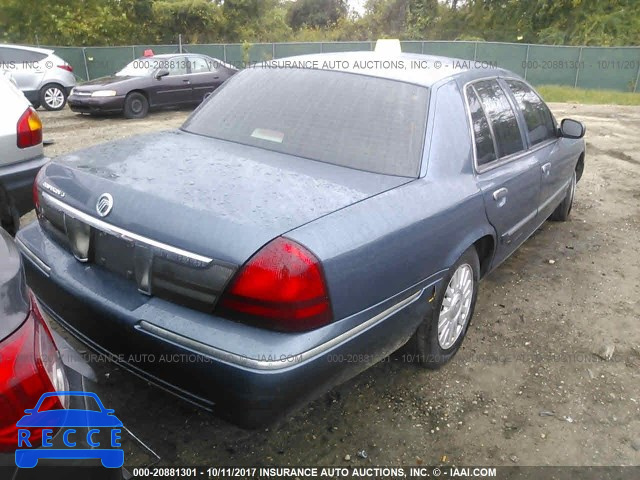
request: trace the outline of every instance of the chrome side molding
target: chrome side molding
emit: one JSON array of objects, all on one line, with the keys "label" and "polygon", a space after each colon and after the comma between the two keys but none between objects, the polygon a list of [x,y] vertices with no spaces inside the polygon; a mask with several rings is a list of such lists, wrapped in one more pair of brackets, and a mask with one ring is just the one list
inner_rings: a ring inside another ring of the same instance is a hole
[{"label": "chrome side molding", "polygon": [[324,353],[363,331],[396,313],[415,301],[421,296],[425,289],[421,289],[369,319],[336,337],[328,341],[301,353],[292,352],[288,355],[282,355],[280,359],[270,360],[253,358],[230,352],[181,335],[143,320],[140,321],[136,327],[152,335],[193,351],[198,354],[229,363],[259,370],[277,370],[290,367],[293,362],[301,363]]}]

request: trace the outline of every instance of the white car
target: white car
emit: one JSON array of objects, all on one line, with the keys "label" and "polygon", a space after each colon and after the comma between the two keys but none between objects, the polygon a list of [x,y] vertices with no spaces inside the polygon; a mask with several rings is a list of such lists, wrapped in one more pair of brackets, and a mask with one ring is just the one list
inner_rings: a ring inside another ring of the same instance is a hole
[{"label": "white car", "polygon": [[54,54],[54,50],[14,45],[0,44],[0,69],[10,74],[16,83],[36,109],[41,106],[48,110],[61,110],[65,105],[70,91],[77,83],[71,66],[61,58]]},{"label": "white car", "polygon": [[42,123],[36,111],[27,99],[11,80],[0,74],[0,103],[2,110],[0,117],[0,225],[10,232],[15,233],[19,225],[19,217],[33,208],[32,185],[38,171],[49,159],[44,156],[42,138]]}]

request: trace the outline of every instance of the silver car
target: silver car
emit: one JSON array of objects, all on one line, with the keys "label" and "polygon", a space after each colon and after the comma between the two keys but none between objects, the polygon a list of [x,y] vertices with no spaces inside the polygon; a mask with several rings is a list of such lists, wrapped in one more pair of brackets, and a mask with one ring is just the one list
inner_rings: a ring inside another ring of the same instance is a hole
[{"label": "silver car", "polygon": [[4,75],[0,75],[0,103],[2,110],[0,117],[0,226],[11,233],[15,233],[19,226],[19,218],[33,208],[32,187],[34,179],[38,171],[48,160],[43,154],[42,131],[42,124],[38,115],[20,90],[8,79]]},{"label": "silver car", "polygon": [[0,70],[10,74],[29,101],[37,108],[41,106],[48,110],[61,110],[65,105],[70,91],[77,83],[71,66],[61,58],[54,54],[54,50],[14,45],[0,45]]}]

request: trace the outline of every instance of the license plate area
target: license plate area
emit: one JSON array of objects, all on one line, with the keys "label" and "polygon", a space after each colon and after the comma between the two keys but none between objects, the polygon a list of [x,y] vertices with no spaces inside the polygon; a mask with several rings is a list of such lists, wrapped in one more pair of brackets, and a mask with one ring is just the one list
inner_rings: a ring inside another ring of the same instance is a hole
[{"label": "license plate area", "polygon": [[104,232],[92,229],[93,258],[92,259],[94,263],[131,280],[135,280],[135,242],[122,238],[115,237]]}]

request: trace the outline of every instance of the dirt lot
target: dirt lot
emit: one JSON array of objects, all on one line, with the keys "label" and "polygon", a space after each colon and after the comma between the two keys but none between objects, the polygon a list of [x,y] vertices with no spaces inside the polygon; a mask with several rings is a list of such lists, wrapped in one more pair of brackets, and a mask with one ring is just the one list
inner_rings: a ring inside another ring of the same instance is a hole
[{"label": "dirt lot", "polygon": [[[399,353],[322,397],[280,425],[263,431],[245,432],[186,404],[107,363],[93,363],[102,381],[94,389],[138,437],[161,456],[160,464],[261,465],[400,465],[433,464],[534,465],[640,465],[640,141],[640,108],[554,104],[552,108],[559,118],[570,116],[585,122],[588,129],[585,175],[579,184],[570,223],[546,223],[518,252],[481,284],[475,316],[463,348],[449,365],[435,373],[404,363]],[[183,111],[158,113],[139,121],[117,118],[97,119],[64,112],[42,112],[46,138],[57,142],[46,150],[51,157],[92,144],[143,132],[177,127],[188,114]],[[126,440],[126,465],[149,464],[155,459],[133,440]]]}]

